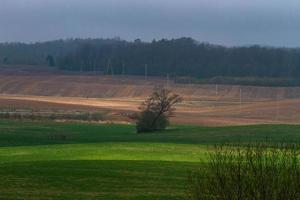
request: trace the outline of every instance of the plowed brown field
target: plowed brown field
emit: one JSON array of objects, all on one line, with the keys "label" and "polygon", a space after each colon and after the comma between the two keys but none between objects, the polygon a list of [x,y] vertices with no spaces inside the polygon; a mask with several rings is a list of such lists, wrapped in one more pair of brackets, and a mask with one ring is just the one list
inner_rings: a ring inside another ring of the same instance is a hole
[{"label": "plowed brown field", "polygon": [[[45,71],[47,70],[40,71],[36,68],[32,69],[24,67],[24,68],[17,67],[13,68],[5,67],[0,68],[0,108],[30,109],[47,110],[82,110],[86,111],[105,110],[109,112],[108,118],[111,120],[125,121],[129,120],[122,114],[133,111],[136,111],[141,101],[149,95],[155,85],[166,85],[167,81],[163,78],[149,78],[146,82],[143,77],[127,76],[108,76],[87,74],[83,75],[64,73],[60,73],[54,70]],[[248,124],[279,123],[300,124],[300,87],[278,87],[280,88],[266,87],[212,85],[190,85],[176,84],[170,81],[169,86],[171,90],[183,96],[185,100],[182,104],[178,106],[176,116],[171,120],[176,123],[187,124],[216,125],[237,125]]]}]

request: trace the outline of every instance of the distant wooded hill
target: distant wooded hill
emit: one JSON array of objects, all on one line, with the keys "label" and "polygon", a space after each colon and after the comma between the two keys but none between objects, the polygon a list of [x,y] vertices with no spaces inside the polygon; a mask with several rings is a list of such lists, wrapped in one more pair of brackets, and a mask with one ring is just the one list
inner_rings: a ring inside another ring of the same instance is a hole
[{"label": "distant wooded hill", "polygon": [[296,78],[300,77],[300,50],[289,48],[277,48],[257,46],[237,47],[227,47],[197,42],[189,37],[169,40],[163,39],[158,41],[144,42],[138,39],[132,42],[116,39],[72,39],[30,44],[18,43],[4,43],[0,44],[0,61],[5,64],[48,65],[53,65],[65,70],[80,71],[92,71],[113,74],[145,75],[145,68],[148,75],[161,76],[170,75],[170,77],[175,76],[200,78],[204,79],[215,77],[243,77]]}]

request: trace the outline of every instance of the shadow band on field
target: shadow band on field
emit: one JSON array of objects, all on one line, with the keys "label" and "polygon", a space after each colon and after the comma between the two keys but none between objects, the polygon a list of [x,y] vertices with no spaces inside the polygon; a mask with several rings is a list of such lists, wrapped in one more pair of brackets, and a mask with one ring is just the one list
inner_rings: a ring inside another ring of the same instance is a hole
[{"label": "shadow band on field", "polygon": [[[184,162],[145,161],[121,161],[117,160],[103,161],[92,161],[78,160],[76,161],[46,161],[9,163],[0,165],[0,179],[1,177],[0,188],[1,194],[7,199],[12,199],[21,195],[23,199],[39,199],[42,195],[44,199],[103,199],[107,200],[118,199],[164,199],[168,200],[182,199],[185,195],[186,190],[187,172],[192,169],[199,167],[199,164]],[[42,190],[45,193],[41,194]]]}]

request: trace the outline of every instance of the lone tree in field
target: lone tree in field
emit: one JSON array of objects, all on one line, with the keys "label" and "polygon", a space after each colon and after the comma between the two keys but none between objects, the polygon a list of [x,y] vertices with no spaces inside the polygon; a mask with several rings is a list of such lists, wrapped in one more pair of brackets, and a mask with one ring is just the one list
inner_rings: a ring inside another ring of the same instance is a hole
[{"label": "lone tree in field", "polygon": [[173,93],[169,90],[162,87],[155,87],[153,92],[151,96],[144,102],[142,104],[140,108],[141,112],[137,116],[137,133],[146,132],[152,132],[156,131],[163,130],[169,125],[169,119],[172,115],[175,110],[174,106],[179,103],[184,99],[178,95]]}]

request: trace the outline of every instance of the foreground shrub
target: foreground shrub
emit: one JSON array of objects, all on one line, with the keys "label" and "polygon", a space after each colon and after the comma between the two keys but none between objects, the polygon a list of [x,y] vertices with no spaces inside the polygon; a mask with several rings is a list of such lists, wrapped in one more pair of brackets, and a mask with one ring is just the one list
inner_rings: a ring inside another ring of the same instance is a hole
[{"label": "foreground shrub", "polygon": [[210,157],[208,165],[196,171],[190,173],[189,180],[190,186],[189,190],[192,197],[197,200],[300,200],[300,176],[299,149],[299,145],[284,145],[269,147],[262,144],[248,146],[243,148],[239,147],[216,147]]}]

